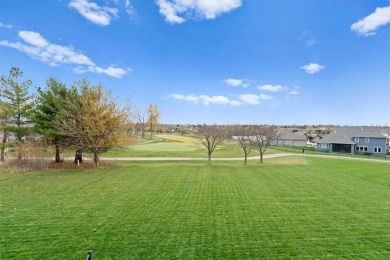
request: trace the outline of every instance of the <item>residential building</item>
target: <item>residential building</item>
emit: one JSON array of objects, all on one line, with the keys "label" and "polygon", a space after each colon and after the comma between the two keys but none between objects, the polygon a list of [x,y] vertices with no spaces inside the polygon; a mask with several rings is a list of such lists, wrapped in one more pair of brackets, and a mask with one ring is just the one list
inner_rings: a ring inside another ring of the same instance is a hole
[{"label": "residential building", "polygon": [[285,146],[302,147],[307,146],[308,139],[307,138],[303,133],[302,131],[302,134],[298,133],[294,133],[287,131],[280,131],[278,135],[278,138],[272,142],[271,141],[271,145],[280,146]]},{"label": "residential building", "polygon": [[332,133],[324,136],[321,140],[317,141],[317,145],[316,149],[319,151],[328,152],[336,152],[366,155],[385,156],[386,152],[386,137],[378,131],[373,129],[356,127],[344,127],[338,128]]}]

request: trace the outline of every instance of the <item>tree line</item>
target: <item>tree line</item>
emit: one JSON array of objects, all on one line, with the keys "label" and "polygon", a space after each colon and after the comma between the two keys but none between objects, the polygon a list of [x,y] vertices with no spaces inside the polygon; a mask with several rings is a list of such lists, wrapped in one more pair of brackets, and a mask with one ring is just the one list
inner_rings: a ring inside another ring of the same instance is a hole
[{"label": "tree line", "polygon": [[[0,160],[5,161],[5,149],[11,147],[15,150],[17,160],[23,160],[23,145],[32,140],[44,142],[48,145],[52,146],[55,154],[55,162],[61,162],[60,153],[62,149],[75,149],[75,162],[82,162],[82,155],[83,151],[92,153],[95,166],[99,166],[101,154],[111,148],[123,143],[129,142],[133,125],[134,109],[130,103],[120,106],[117,100],[112,97],[111,92],[104,89],[102,85],[92,85],[86,77],[69,86],[64,84],[55,78],[49,78],[44,88],[38,86],[36,97],[29,92],[32,85],[32,80],[22,80],[23,74],[22,70],[17,67],[11,67],[8,76],[1,76],[0,101],[0,133],[1,137],[0,154]],[[143,130],[147,124],[152,134],[157,126],[160,116],[160,111],[156,105],[150,105],[147,110],[148,118],[144,122]]]},{"label": "tree line", "polygon": [[[161,113],[157,105],[151,104],[144,110],[134,108],[130,101],[122,106],[118,105],[118,101],[112,97],[111,92],[106,90],[100,84],[92,85],[86,77],[68,86],[53,77],[48,79],[44,88],[38,86],[36,96],[30,94],[29,90],[32,85],[32,80],[22,80],[23,74],[22,70],[16,67],[11,67],[8,76],[1,76],[0,97],[0,134],[1,138],[0,151],[0,160],[5,161],[5,149],[12,147],[16,152],[15,158],[21,162],[26,157],[24,151],[31,150],[31,147],[25,147],[28,142],[43,142],[45,151],[48,146],[52,147],[56,164],[61,161],[60,153],[65,149],[73,149],[75,153],[74,163],[81,163],[83,159],[82,154],[86,152],[92,153],[95,166],[99,166],[101,154],[114,147],[124,143],[129,143],[135,132],[140,132],[143,139],[147,130],[152,136],[159,126]],[[227,139],[236,139],[244,152],[244,161],[246,165],[248,156],[254,148],[259,152],[261,163],[266,150],[270,143],[278,137],[278,131],[275,126],[257,125],[232,125],[228,126],[214,125],[198,125],[198,135],[207,152],[209,165],[213,153],[222,142]],[[37,157],[37,152],[32,152],[33,156]],[[44,155],[49,158],[53,155]]]}]

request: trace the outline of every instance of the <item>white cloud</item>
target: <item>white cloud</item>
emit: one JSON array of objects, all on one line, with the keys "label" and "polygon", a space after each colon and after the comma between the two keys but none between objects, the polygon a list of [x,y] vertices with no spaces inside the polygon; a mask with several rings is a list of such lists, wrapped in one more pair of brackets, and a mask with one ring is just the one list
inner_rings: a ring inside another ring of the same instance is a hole
[{"label": "white cloud", "polygon": [[130,2],[130,0],[126,0],[125,5],[126,11],[129,15],[133,15],[134,13],[134,9]]},{"label": "white cloud", "polygon": [[89,71],[101,74],[106,74],[106,75],[118,78],[120,78],[126,74],[126,72],[124,69],[116,67],[109,66],[109,67],[105,69],[98,66],[89,66]]},{"label": "white cloud", "polygon": [[279,92],[284,90],[288,88],[280,85],[276,85],[266,84],[267,85],[263,85],[256,87],[260,90],[275,92]]},{"label": "white cloud", "polygon": [[225,79],[224,82],[229,85],[235,87],[236,87],[240,86],[243,82],[243,80],[239,79],[227,78],[229,79]]},{"label": "white cloud", "polygon": [[255,105],[260,104],[260,96],[251,94],[241,94],[243,95],[239,95],[239,99],[244,102],[251,105]]},{"label": "white cloud", "polygon": [[14,26],[7,24],[5,24],[0,22],[0,28],[5,28],[10,29]]},{"label": "white cloud", "polygon": [[257,95],[253,94],[241,94],[240,96],[239,94],[239,99],[243,102],[247,104],[253,105],[257,105],[260,104],[261,100],[267,100],[272,99],[272,97],[264,94]]},{"label": "white cloud", "polygon": [[261,100],[271,99],[271,97],[267,95],[261,94],[262,95],[246,94],[238,95],[238,100],[232,100],[226,97],[221,95],[217,96],[199,95],[200,96],[193,95],[171,94],[167,96],[174,99],[181,100],[194,103],[196,104],[201,103],[205,105],[216,104],[236,106],[240,106],[248,104],[251,105],[256,105],[260,104]]},{"label": "white cloud", "polygon": [[103,7],[97,5],[96,3],[90,2],[87,0],[70,0],[70,2],[68,6],[75,9],[83,16],[88,20],[96,24],[103,26],[109,25],[110,24],[112,19],[116,17],[118,13],[118,9],[105,6]]},{"label": "white cloud", "polygon": [[300,67],[300,68],[305,70],[307,73],[312,74],[318,73],[320,71],[325,68],[324,66],[316,63],[310,63],[305,65]]},{"label": "white cloud", "polygon": [[169,97],[180,100],[189,101],[189,102],[198,103],[200,99],[198,96],[190,95],[185,96],[181,94],[170,94]]},{"label": "white cloud", "polygon": [[194,16],[197,18],[206,19],[213,19],[220,15],[220,14],[229,12],[241,6],[242,0],[157,0],[156,3],[159,6],[160,12],[165,18],[166,21],[173,24],[177,23],[181,23],[185,22],[187,18],[190,18]]},{"label": "white cloud", "polygon": [[185,22],[185,19],[177,15],[179,7],[177,7],[172,3],[168,2],[165,0],[157,0],[157,5],[159,5],[160,13],[161,14],[164,16],[166,21],[172,24],[178,23],[179,24]]},{"label": "white cloud", "polygon": [[215,104],[220,104],[224,105],[225,104],[229,104],[234,106],[238,106],[243,104],[242,103],[238,101],[233,101],[226,97],[221,95],[217,96],[199,95],[200,96],[191,95],[187,95],[187,96],[180,94],[169,94],[168,97],[179,100],[182,100],[194,103],[203,103],[204,105]]},{"label": "white cloud", "polygon": [[351,25],[351,30],[354,31],[360,35],[367,36],[375,35],[376,34],[375,29],[376,31],[378,27],[383,26],[389,23],[390,23],[390,6],[386,6],[388,7],[376,8],[375,12],[369,15],[355,23]]},{"label": "white cloud", "polygon": [[227,97],[223,96],[211,96],[211,97],[206,95],[202,95],[198,97],[203,101],[203,102],[205,105],[209,105],[210,103],[217,104],[229,104],[230,102],[230,101]]},{"label": "white cloud", "polygon": [[226,84],[233,87],[241,87],[246,88],[250,86],[250,81],[246,79],[241,79],[227,78],[229,79],[225,79],[224,82]]},{"label": "white cloud", "polygon": [[26,42],[32,45],[39,47],[44,47],[48,45],[48,43],[39,33],[31,31],[19,31],[18,35],[21,38]]},{"label": "white cloud", "polygon": [[65,46],[54,44],[52,44],[41,36],[38,32],[28,31],[19,31],[18,36],[26,43],[17,42],[0,41],[0,45],[1,45],[13,48],[25,53],[31,57],[51,66],[57,66],[60,64],[67,64],[77,66],[72,70],[77,73],[84,73],[87,71],[101,74],[105,74],[113,77],[120,78],[127,73],[124,69],[112,66],[105,68],[98,66],[88,57],[80,52],[75,50],[70,46]]},{"label": "white cloud", "polygon": [[230,105],[235,106],[241,106],[245,104],[243,102],[232,100],[234,101],[230,101]]},{"label": "white cloud", "polygon": [[299,95],[300,93],[298,89],[296,88],[286,93],[289,95]]},{"label": "white cloud", "polygon": [[272,97],[268,95],[264,94],[261,94],[259,95],[260,99],[264,100],[268,100],[273,98]]}]

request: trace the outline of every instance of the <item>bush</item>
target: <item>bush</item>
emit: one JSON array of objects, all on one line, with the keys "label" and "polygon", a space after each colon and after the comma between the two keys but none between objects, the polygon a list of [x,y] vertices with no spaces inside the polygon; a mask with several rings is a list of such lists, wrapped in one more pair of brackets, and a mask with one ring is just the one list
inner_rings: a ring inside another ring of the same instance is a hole
[{"label": "bush", "polygon": [[41,141],[27,141],[16,145],[14,149],[8,153],[9,158],[12,158],[9,165],[16,169],[25,170],[47,170],[49,166],[49,162],[53,159],[50,156],[50,152],[48,148],[47,144]]}]

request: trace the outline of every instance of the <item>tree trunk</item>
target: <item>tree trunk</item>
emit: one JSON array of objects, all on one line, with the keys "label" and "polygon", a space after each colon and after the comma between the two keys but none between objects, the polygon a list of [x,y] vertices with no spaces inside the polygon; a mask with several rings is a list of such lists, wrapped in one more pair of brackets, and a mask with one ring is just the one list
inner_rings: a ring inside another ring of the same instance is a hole
[{"label": "tree trunk", "polygon": [[260,152],[260,163],[263,163],[263,154],[264,153]]},{"label": "tree trunk", "polygon": [[59,144],[56,144],[55,147],[55,162],[57,163],[61,162],[60,155],[60,148]]},{"label": "tree trunk", "polygon": [[99,153],[95,151],[94,154],[94,161],[95,167],[99,167],[100,159],[100,154]]},{"label": "tree trunk", "polygon": [[9,136],[5,133],[3,133],[2,143],[1,150],[0,160],[3,162],[5,161],[5,147],[7,140],[7,136]]},{"label": "tree trunk", "polygon": [[18,145],[17,150],[17,159],[20,163],[22,159],[22,155],[23,151],[22,150],[21,143],[16,144]]},{"label": "tree trunk", "polygon": [[75,153],[75,156],[74,163],[79,163],[77,162],[81,163],[83,162],[82,155],[82,149],[77,149]]},{"label": "tree trunk", "polygon": [[244,161],[244,165],[248,164],[247,163],[247,154],[245,154]]},{"label": "tree trunk", "polygon": [[208,154],[208,164],[211,165],[211,154]]},{"label": "tree trunk", "polygon": [[5,161],[5,147],[1,147],[0,154],[0,161],[3,162]]}]

